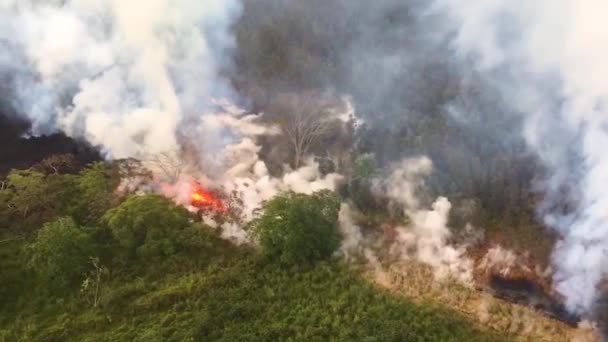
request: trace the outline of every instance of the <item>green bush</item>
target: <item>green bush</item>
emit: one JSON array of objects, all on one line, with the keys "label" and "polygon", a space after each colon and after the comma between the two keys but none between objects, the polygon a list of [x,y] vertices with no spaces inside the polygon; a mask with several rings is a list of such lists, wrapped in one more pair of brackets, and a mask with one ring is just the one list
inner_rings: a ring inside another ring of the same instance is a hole
[{"label": "green bush", "polygon": [[266,203],[262,216],[252,222],[252,230],[263,249],[265,255],[282,263],[291,264],[313,264],[318,261],[330,257],[340,244],[340,237],[337,227],[338,214],[340,203],[336,195],[328,191],[321,191],[311,195],[288,193],[276,197]]},{"label": "green bush", "polygon": [[102,163],[94,163],[82,171],[75,179],[75,186],[77,193],[77,202],[73,209],[73,215],[80,224],[89,225],[96,225],[107,210],[117,203],[114,194],[114,190],[118,185],[115,179],[112,179],[111,168]]},{"label": "green bush", "polygon": [[169,200],[159,195],[146,195],[144,196],[132,196],[119,206],[108,211],[104,216],[103,220],[108,226],[117,242],[123,249],[127,258],[155,258],[168,256],[178,253],[181,237],[186,229],[191,225],[188,211],[182,207],[177,206]]},{"label": "green bush", "polygon": [[73,217],[78,224],[89,226],[97,225],[99,220],[106,211],[115,204],[114,190],[117,184],[111,177],[111,169],[102,163],[96,163],[84,169],[78,174],[65,174],[55,173],[47,174],[33,170],[12,171],[2,185],[0,192],[0,231],[8,231],[21,234],[34,232],[44,224],[60,217],[68,216]]},{"label": "green bush", "polygon": [[27,171],[13,171],[8,175],[5,186],[0,199],[4,208],[3,219],[8,226],[4,228],[21,234],[33,232],[38,229],[45,223],[63,216],[69,216],[76,199],[76,194],[73,175],[62,175],[56,174],[46,175],[39,172],[26,170]]},{"label": "green bush", "polygon": [[27,247],[29,259],[29,266],[47,283],[56,288],[67,288],[80,283],[89,267],[89,259],[94,252],[94,247],[90,240],[89,235],[70,218],[61,218],[46,224],[38,232],[35,241]]},{"label": "green bush", "polygon": [[4,235],[0,235],[0,312],[13,305],[21,294],[23,289],[26,285],[28,279],[23,254],[23,247],[26,243],[23,239],[12,236]]}]

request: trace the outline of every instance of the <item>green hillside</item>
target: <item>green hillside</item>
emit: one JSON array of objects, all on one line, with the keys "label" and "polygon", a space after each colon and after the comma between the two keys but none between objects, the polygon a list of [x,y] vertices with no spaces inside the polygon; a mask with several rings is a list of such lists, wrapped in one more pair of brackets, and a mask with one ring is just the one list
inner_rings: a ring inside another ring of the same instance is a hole
[{"label": "green hillside", "polygon": [[0,242],[0,341],[327,341],[496,341],[501,339],[479,329],[456,313],[431,305],[415,305],[374,286],[330,253],[336,248],[337,197],[329,192],[306,195],[286,194],[275,198],[266,205],[264,214],[251,227],[260,241],[260,248],[238,247],[217,237],[215,231],[197,222],[195,217],[163,197],[150,195],[119,198],[112,195],[114,181],[112,167],[97,164],[76,174],[44,174],[33,171],[15,171],[8,178],[8,185],[0,193],[5,210],[0,216],[4,224]]},{"label": "green hillside", "polygon": [[[133,277],[119,277],[103,283],[98,307],[94,309],[90,295],[75,290],[64,295],[28,291],[20,294],[15,309],[3,310],[0,332],[0,340],[7,341],[279,341],[283,340],[308,341],[499,341],[498,337],[477,329],[454,312],[412,304],[374,287],[336,262],[325,262],[307,270],[285,269],[257,258],[255,253],[223,246],[217,249],[207,262],[185,258],[172,265],[150,265]],[[194,267],[188,271],[184,270],[186,264]],[[214,241],[218,247],[223,243]],[[5,254],[7,246],[2,247]]]}]

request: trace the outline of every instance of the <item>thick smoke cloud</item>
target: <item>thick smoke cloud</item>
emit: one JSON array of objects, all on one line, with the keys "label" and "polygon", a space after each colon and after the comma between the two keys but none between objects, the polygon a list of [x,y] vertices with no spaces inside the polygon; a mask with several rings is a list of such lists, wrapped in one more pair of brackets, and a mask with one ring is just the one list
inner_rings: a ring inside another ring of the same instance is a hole
[{"label": "thick smoke cloud", "polygon": [[[275,1],[253,0],[245,4],[247,14],[239,25],[240,60],[245,88],[263,108],[264,98],[284,89],[327,88],[352,95],[356,107],[368,125],[369,133],[362,136],[360,151],[373,152],[383,168],[407,156],[424,154],[433,160],[435,171],[427,182],[435,194],[448,195],[457,206],[459,200],[472,198],[489,217],[506,217],[504,224],[527,226],[535,224],[530,207],[535,189],[544,198],[537,210],[546,224],[556,229],[564,238],[554,254],[555,283],[558,291],[565,295],[571,310],[588,310],[592,306],[596,286],[603,273],[605,234],[602,212],[606,206],[601,199],[605,172],[600,150],[604,143],[605,79],[599,76],[604,70],[606,31],[600,15],[606,7],[598,1],[568,1],[558,4],[547,0],[531,2],[482,0],[463,2],[453,0],[415,1],[384,0],[380,1]],[[261,44],[273,53],[266,59],[255,48]],[[537,160],[545,167],[546,175],[540,175]],[[530,157],[529,150],[535,151],[536,158]]]},{"label": "thick smoke cloud", "polygon": [[[79,0],[43,2],[31,1],[0,1],[0,41],[6,48],[0,54],[0,72],[11,81],[16,100],[13,104],[16,112],[31,122],[33,135],[61,131],[72,137],[81,138],[98,147],[111,159],[137,158],[141,160],[133,172],[125,174],[119,192],[160,192],[186,206],[191,204],[191,196],[197,184],[220,191],[240,204],[238,215],[215,223],[213,215],[204,218],[207,223],[220,229],[223,237],[242,243],[250,241],[242,225],[251,220],[262,203],[282,191],[309,193],[323,189],[334,189],[343,177],[335,173],[321,174],[317,163],[310,157],[301,168],[293,170],[286,166],[280,176],[272,177],[259,154],[262,148],[257,139],[281,134],[277,127],[259,122],[262,115],[251,115],[234,104],[241,102],[228,77],[236,45],[232,29],[241,13],[241,2],[237,0],[140,0],[127,2],[115,0]],[[349,103],[343,112],[336,113],[336,121],[353,110]]]},{"label": "thick smoke cloud", "polygon": [[525,211],[528,217],[534,213],[526,204],[535,163],[531,162],[521,135],[521,123],[518,117],[508,113],[508,99],[495,92],[488,92],[485,82],[468,64],[454,58],[450,52],[448,38],[440,28],[446,20],[428,15],[428,2],[415,0],[383,0],[379,1],[347,0],[274,1],[266,0],[244,1],[244,14],[237,27],[239,73],[235,77],[240,89],[250,96],[254,105],[264,111],[277,93],[320,89],[333,93],[350,95],[358,115],[367,123],[358,137],[356,149],[359,153],[373,153],[380,167],[387,169],[397,160],[418,155],[426,155],[433,160],[435,170],[428,180],[429,190],[435,195],[445,195],[456,201],[467,199],[475,201],[492,215],[503,215],[503,210]]},{"label": "thick smoke cloud", "polygon": [[574,311],[587,312],[591,309],[597,296],[597,286],[606,273],[608,234],[608,197],[605,192],[608,181],[608,161],[604,149],[608,142],[608,108],[605,103],[608,97],[608,66],[608,25],[604,16],[608,7],[603,1],[586,0],[554,1],[467,1],[438,0],[434,2],[432,11],[449,19],[448,27],[454,35],[451,45],[459,56],[474,62],[477,69],[506,97],[512,99],[513,108],[522,113],[525,124],[524,135],[528,143],[537,153],[549,172],[547,178],[539,185],[546,195],[540,211],[548,225],[556,229],[562,237],[556,247],[553,257],[555,270],[554,281],[557,290],[566,297],[567,306]]},{"label": "thick smoke cloud", "polygon": [[194,184],[199,183],[206,187],[221,189],[223,193],[234,195],[237,203],[233,203],[235,212],[224,215],[219,223],[214,212],[203,214],[203,219],[209,226],[219,229],[222,237],[238,244],[254,242],[243,227],[255,217],[264,203],[279,193],[290,191],[298,193],[312,194],[313,192],[326,189],[334,191],[344,178],[340,174],[334,173],[322,174],[319,170],[319,164],[312,158],[307,159],[302,167],[294,171],[286,164],[281,178],[270,175],[264,160],[259,157],[260,146],[256,145],[256,138],[261,135],[273,135],[278,134],[277,128],[261,124],[258,117],[253,115],[237,118],[228,114],[209,115],[205,122],[216,130],[230,130],[238,139],[234,142],[225,146],[214,155],[223,159],[224,172],[216,174],[205,174],[199,169],[191,169],[173,183],[163,183],[161,190],[166,196],[196,212],[198,208],[190,206]]},{"label": "thick smoke cloud", "polygon": [[191,138],[198,132],[189,129],[198,123],[203,113],[213,108],[211,100],[217,97],[232,97],[233,93],[226,79],[219,77],[235,44],[228,30],[240,14],[240,2],[235,0],[211,0],[203,1],[181,0],[137,0],[133,1],[103,0],[73,0],[65,1],[3,0],[0,4],[0,41],[2,45],[0,56],[0,72],[10,81],[15,96],[14,107],[17,112],[32,122],[32,135],[61,130],[73,137],[83,138],[102,149],[110,158],[138,157],[144,154],[178,150],[184,137]]}]

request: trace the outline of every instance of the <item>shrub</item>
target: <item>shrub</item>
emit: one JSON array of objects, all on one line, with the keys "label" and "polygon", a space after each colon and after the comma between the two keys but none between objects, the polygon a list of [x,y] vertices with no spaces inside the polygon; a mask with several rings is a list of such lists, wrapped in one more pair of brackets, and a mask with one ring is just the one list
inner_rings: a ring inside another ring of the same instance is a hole
[{"label": "shrub", "polygon": [[275,197],[264,206],[264,212],[260,218],[252,222],[253,232],[268,257],[276,259],[281,263],[294,264],[311,264],[330,257],[339,245],[340,237],[337,228],[338,213],[340,204],[338,198],[332,193],[328,191],[321,191],[311,195],[288,193]]},{"label": "shrub", "polygon": [[0,230],[3,226],[10,227],[12,231],[22,233],[30,233],[40,228],[45,223],[61,217],[71,216],[79,225],[92,226],[97,225],[100,218],[116,202],[113,190],[117,186],[116,181],[111,179],[111,169],[101,163],[95,163],[84,169],[78,174],[44,173],[32,170],[18,171],[12,171],[0,186]]},{"label": "shrub", "polygon": [[190,226],[189,214],[183,207],[179,207],[164,197],[157,195],[146,195],[144,196],[132,196],[119,206],[108,211],[104,216],[103,220],[111,231],[113,236],[124,250],[127,258],[154,258],[173,255],[179,250],[180,238],[186,228]]},{"label": "shrub", "polygon": [[79,223],[86,225],[96,225],[107,210],[116,204],[116,199],[113,191],[118,185],[115,179],[112,179],[111,168],[102,163],[95,163],[81,171],[75,179],[75,185],[77,193],[77,202],[73,208],[74,216]]},{"label": "shrub", "polygon": [[83,278],[89,266],[89,258],[94,252],[94,247],[91,242],[89,235],[70,218],[60,218],[52,222],[46,224],[37,233],[36,240],[27,247],[29,259],[29,266],[46,282],[57,288],[65,288],[73,286],[79,283]]},{"label": "shrub", "polygon": [[4,219],[13,231],[21,233],[33,232],[41,227],[44,223],[49,222],[63,216],[69,216],[75,201],[76,194],[73,175],[45,174],[28,170],[26,171],[13,171],[8,175],[5,186],[0,199],[4,207],[9,209],[3,213]]}]

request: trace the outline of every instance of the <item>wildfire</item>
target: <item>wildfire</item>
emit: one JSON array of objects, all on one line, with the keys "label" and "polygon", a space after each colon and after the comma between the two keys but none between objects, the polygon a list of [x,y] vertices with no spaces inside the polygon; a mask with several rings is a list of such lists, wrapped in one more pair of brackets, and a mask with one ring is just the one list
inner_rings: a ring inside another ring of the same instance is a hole
[{"label": "wildfire", "polygon": [[191,203],[192,205],[202,209],[210,209],[217,212],[224,212],[226,209],[224,204],[222,200],[218,198],[216,194],[203,188],[199,184],[195,184],[193,188],[193,192],[191,196]]}]

